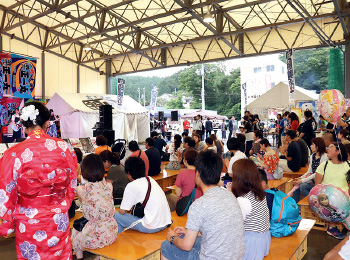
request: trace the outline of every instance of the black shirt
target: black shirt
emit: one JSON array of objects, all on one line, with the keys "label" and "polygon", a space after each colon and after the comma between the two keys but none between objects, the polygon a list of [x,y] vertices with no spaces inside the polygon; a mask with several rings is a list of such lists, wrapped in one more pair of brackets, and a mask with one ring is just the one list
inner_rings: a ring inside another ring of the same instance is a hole
[{"label": "black shirt", "polygon": [[298,141],[297,141],[301,149],[301,155],[302,159],[301,163],[301,167],[305,167],[308,163],[308,159],[309,157],[308,155],[309,149],[306,143],[303,139],[299,138]]},{"label": "black shirt", "polygon": [[164,148],[167,144],[165,140],[161,138],[155,138],[155,143],[154,148],[156,148],[159,152],[160,155],[162,155],[163,151],[162,152],[163,148],[163,146]]},{"label": "black shirt", "polygon": [[252,124],[251,123],[247,121],[246,123],[245,121],[244,128],[245,130],[246,128],[246,133],[252,132],[253,130]]},{"label": "black shirt", "polygon": [[265,192],[267,204],[269,211],[270,215],[270,219],[271,221],[272,211],[274,197],[274,194],[268,193],[270,192]]},{"label": "black shirt", "polygon": [[149,162],[149,167],[148,176],[152,176],[157,175],[160,173],[161,169],[161,160],[159,152],[156,148],[152,147],[152,148],[146,150],[145,152],[148,158]]},{"label": "black shirt", "polygon": [[296,141],[292,141],[289,145],[287,149],[287,157],[292,157],[292,160],[287,162],[288,167],[294,172],[295,172],[299,171],[301,167],[302,155],[301,156],[302,152],[300,146]]},{"label": "black shirt", "polygon": [[316,137],[315,132],[317,128],[317,124],[314,118],[312,118],[305,121],[303,126],[302,129],[302,133],[304,133],[303,139],[304,139],[306,143],[310,148],[311,144],[311,140]]}]

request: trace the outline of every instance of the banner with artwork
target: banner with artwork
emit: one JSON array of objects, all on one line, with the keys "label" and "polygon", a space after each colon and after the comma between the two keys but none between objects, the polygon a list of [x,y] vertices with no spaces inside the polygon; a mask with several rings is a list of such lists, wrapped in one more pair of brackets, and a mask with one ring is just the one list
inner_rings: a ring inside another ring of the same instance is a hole
[{"label": "banner with artwork", "polygon": [[19,98],[7,97],[2,97],[4,98],[0,99],[0,122],[1,126],[8,126],[11,122],[12,115],[14,115],[16,111],[16,109],[19,109],[22,101],[23,100]]},{"label": "banner with artwork", "polygon": [[33,98],[35,94],[36,66],[36,59],[32,58],[24,57],[16,54],[0,53],[0,95],[11,96],[22,98]]},{"label": "banner with artwork", "polygon": [[151,113],[154,114],[156,105],[157,98],[158,92],[158,88],[154,85],[152,85],[151,97],[150,108]]},{"label": "banner with artwork", "polygon": [[118,90],[118,96],[117,94],[118,101],[118,105],[121,106],[122,106],[124,93],[125,85],[125,80],[120,78],[118,78],[117,88]]},{"label": "banner with artwork", "polygon": [[294,73],[293,54],[293,49],[289,49],[291,50],[287,50],[286,55],[287,66],[287,70],[289,89],[289,99],[290,103],[294,102],[295,100],[295,82]]},{"label": "banner with artwork", "polygon": [[242,84],[242,88],[244,95],[244,100],[245,104],[244,102],[244,108],[248,107],[247,106],[247,84],[245,83]]},{"label": "banner with artwork", "polygon": [[299,101],[301,102],[296,102],[296,108],[299,108],[300,110],[301,117],[299,118],[301,123],[305,121],[304,115],[304,112],[308,110],[312,112],[313,113],[313,117],[315,117],[315,118],[319,116],[319,112],[316,107],[316,102],[314,101]]}]

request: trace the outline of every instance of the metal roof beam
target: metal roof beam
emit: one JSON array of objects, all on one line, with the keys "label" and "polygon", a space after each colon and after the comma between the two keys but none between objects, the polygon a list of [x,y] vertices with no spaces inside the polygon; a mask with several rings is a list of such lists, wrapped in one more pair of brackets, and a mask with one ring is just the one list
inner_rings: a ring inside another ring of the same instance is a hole
[{"label": "metal roof beam", "polygon": [[56,11],[57,10],[59,10],[76,3],[80,1],[81,0],[70,0],[65,3],[60,5],[54,6],[54,8],[50,8],[34,16],[30,17],[28,17],[17,23],[9,26],[2,29],[1,32],[6,32],[30,22],[34,21],[37,19],[52,13]]},{"label": "metal roof beam", "polygon": [[343,30],[344,32],[344,37],[345,39],[349,39],[350,36],[348,28],[346,24],[346,23],[343,18],[342,11],[341,12],[340,7],[338,1],[340,0],[333,0],[334,6],[338,16],[340,22]]},{"label": "metal roof beam", "polygon": [[[151,61],[160,65],[164,65],[162,63],[155,59],[151,57],[146,54],[137,51],[130,46],[126,44],[114,37],[106,34],[104,34],[104,36],[117,43],[123,46],[128,49],[130,49],[134,52],[150,60]],[[69,18],[91,30],[100,34],[100,33],[95,27],[72,15],[70,15]],[[50,3],[49,5],[45,0],[36,0],[39,2],[48,7],[51,7]],[[57,11],[66,16],[67,14],[65,11],[61,10],[57,10]]]},{"label": "metal roof beam", "polygon": [[[275,28],[293,24],[302,23],[306,22],[301,18],[299,19],[291,20],[289,21],[281,22],[265,25],[255,27],[244,29],[234,30],[236,31],[225,32],[220,35],[222,37],[226,37],[243,33],[245,33],[262,30],[269,28]],[[209,40],[215,38],[219,38],[215,35],[210,35],[208,36],[204,36],[186,40],[172,43],[168,43],[144,49],[141,50],[144,51],[148,51],[155,50],[166,47],[172,47],[176,45],[181,45],[204,40]],[[87,63],[96,61],[109,58],[115,58],[125,56],[129,54],[132,54],[132,52],[126,52],[124,53],[104,56],[91,60],[87,60],[82,63]],[[327,18],[334,17],[335,14],[330,13],[332,14],[325,14],[319,15],[313,18],[315,20]]]}]

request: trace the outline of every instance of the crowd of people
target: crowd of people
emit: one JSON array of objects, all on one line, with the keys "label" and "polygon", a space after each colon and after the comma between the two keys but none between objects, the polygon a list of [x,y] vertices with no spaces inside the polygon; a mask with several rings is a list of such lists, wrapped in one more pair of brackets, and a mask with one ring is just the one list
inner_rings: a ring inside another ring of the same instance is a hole
[{"label": "crowd of people", "polygon": [[[284,172],[297,172],[303,167],[308,167],[307,172],[299,178],[293,180],[293,189],[289,194],[297,203],[301,195],[306,197],[316,184],[331,184],[348,193],[350,183],[350,166],[347,159],[350,152],[349,127],[350,107],[338,124],[339,128],[329,128],[324,120],[318,125],[322,136],[316,137],[317,124],[311,111],[304,111],[305,122],[300,122],[297,114],[285,112],[277,121],[278,137],[278,148],[273,147],[263,133],[259,117],[246,111],[242,121],[241,130],[236,132],[231,118],[226,129],[227,123],[207,120],[204,127],[199,114],[192,126],[185,119],[183,135],[175,135],[172,143],[165,142],[163,133],[152,131],[150,137],[145,140],[145,151],[136,140],[128,143],[129,157],[122,163],[119,153],[114,153],[103,136],[97,136],[95,153],[84,156],[79,149],[71,149],[63,140],[50,136],[46,133],[50,125],[50,112],[41,102],[28,102],[18,115],[28,136],[26,140],[8,149],[0,162],[0,235],[4,236],[16,231],[16,248],[18,259],[51,259],[55,256],[65,259],[72,259],[72,248],[78,259],[83,259],[83,248],[97,249],[114,243],[120,233],[130,229],[145,233],[155,233],[170,227],[161,248],[161,259],[262,259],[269,254],[271,241],[270,224],[272,201],[266,194],[268,180],[281,178]],[[162,161],[168,161],[166,170],[179,170],[175,183],[175,194],[166,194],[152,176],[160,174]],[[194,202],[188,208],[186,227],[172,227],[171,212],[179,206],[179,200],[194,194]],[[69,223],[70,210],[75,209],[74,196],[78,197],[77,205],[82,209],[83,217],[75,221],[70,236]],[[344,239],[346,235],[332,222],[326,233],[338,239]],[[345,259],[342,252],[350,247],[348,237],[342,244],[329,253],[328,257],[338,254]],[[219,129],[223,132],[221,138],[216,137]],[[227,129],[230,134],[225,142]],[[115,205],[120,205],[117,213]]]}]

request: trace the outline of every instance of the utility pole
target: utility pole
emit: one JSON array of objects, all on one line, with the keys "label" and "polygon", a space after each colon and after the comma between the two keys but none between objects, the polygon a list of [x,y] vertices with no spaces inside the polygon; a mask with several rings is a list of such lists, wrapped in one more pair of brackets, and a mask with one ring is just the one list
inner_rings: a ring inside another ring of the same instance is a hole
[{"label": "utility pole", "polygon": [[143,87],[143,104],[145,108],[145,97],[146,99],[145,92],[145,87]]},{"label": "utility pole", "polygon": [[201,92],[202,102],[202,109],[204,112],[205,108],[205,96],[204,81],[204,63],[202,63],[201,76],[202,74],[202,88]]},{"label": "utility pole", "polygon": [[140,88],[138,88],[137,92],[138,90],[138,102],[141,103],[140,90]]}]

